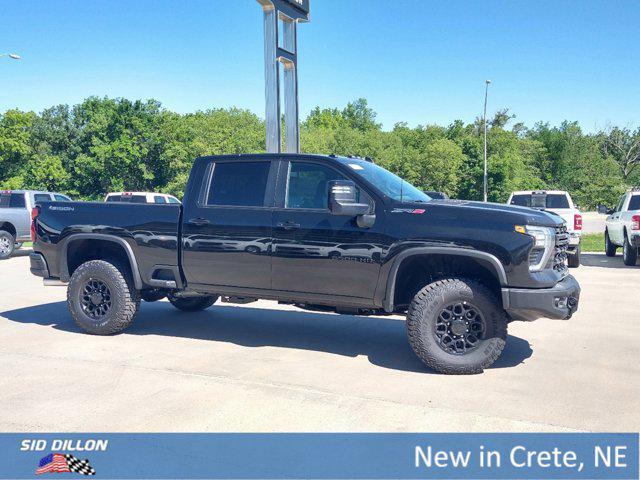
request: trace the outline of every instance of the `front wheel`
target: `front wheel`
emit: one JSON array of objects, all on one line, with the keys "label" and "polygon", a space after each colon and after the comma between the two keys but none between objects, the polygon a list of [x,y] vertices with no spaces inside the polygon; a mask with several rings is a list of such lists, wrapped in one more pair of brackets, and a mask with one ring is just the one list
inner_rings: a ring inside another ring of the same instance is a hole
[{"label": "front wheel", "polygon": [[567,256],[568,263],[568,267],[572,268],[576,268],[580,266],[580,257],[581,249],[579,245],[576,249],[575,253],[571,254]]},{"label": "front wheel", "polygon": [[0,260],[3,259],[9,258],[13,252],[15,248],[15,240],[14,236],[10,233],[4,230],[0,230]]},{"label": "front wheel", "polygon": [[186,297],[175,297],[169,294],[168,299],[173,306],[181,310],[189,312],[201,311],[213,305],[219,296]]},{"label": "front wheel", "polygon": [[614,257],[616,254],[617,246],[611,242],[608,232],[609,231],[605,231],[605,252],[606,256],[610,257]]},{"label": "front wheel", "polygon": [[420,290],[415,296],[408,310],[406,323],[409,342],[417,356],[429,367],[439,372],[447,374],[471,374],[480,373],[495,362],[500,355],[506,343],[507,327],[507,317],[498,300],[486,287],[471,280],[460,278],[448,278],[431,283]]},{"label": "front wheel", "polygon": [[638,255],[638,248],[630,244],[626,233],[624,237],[623,252],[623,261],[625,265],[630,266],[635,266],[637,261]]},{"label": "front wheel", "polygon": [[89,333],[99,335],[108,335],[120,332],[130,325],[136,316],[140,303],[140,297],[133,284],[133,280],[127,269],[102,260],[92,260],[82,264],[74,271],[69,283],[67,293],[67,300],[69,311],[76,324]]}]

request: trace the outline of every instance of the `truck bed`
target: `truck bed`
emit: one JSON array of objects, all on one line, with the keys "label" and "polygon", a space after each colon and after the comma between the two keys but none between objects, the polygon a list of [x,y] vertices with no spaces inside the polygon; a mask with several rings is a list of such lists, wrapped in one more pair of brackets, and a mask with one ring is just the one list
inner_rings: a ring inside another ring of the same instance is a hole
[{"label": "truck bed", "polygon": [[57,247],[63,243],[96,240],[102,235],[116,236],[128,245],[135,256],[143,283],[149,278],[155,265],[178,266],[178,238],[181,210],[181,206],[177,205],[86,202],[41,202],[37,223],[38,241],[35,249],[46,256],[50,276],[65,279],[66,249]]}]

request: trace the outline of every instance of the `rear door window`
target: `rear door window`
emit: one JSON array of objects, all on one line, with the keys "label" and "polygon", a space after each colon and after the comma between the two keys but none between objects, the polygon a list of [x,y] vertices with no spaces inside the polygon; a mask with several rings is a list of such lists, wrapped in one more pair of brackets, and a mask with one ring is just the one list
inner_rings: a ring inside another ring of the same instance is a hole
[{"label": "rear door window", "polygon": [[258,162],[223,162],[214,164],[206,204],[210,206],[237,206],[262,207],[264,203],[270,166],[271,162],[265,161]]},{"label": "rear door window", "polygon": [[166,202],[165,198],[163,196],[159,196],[157,195],[155,196],[154,197],[154,203],[159,204],[165,204]]},{"label": "rear door window", "polygon": [[64,202],[70,202],[71,200],[70,198],[60,194],[54,194],[55,201]]}]

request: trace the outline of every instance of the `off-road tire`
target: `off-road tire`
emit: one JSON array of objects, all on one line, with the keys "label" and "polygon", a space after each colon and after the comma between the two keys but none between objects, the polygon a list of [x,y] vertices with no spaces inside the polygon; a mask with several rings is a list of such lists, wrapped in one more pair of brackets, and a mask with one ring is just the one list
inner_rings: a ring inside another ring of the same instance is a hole
[{"label": "off-road tire", "polygon": [[[138,311],[140,304],[140,297],[138,292],[135,288],[133,280],[128,269],[103,260],[91,260],[82,264],[76,269],[71,277],[67,291],[67,300],[69,311],[76,324],[86,332],[97,335],[111,335],[122,331],[132,323]],[[110,292],[111,306],[103,318],[97,320],[93,319],[86,314],[81,305],[81,299],[85,286],[89,280],[97,280],[106,284]]]},{"label": "off-road tire", "polygon": [[573,268],[578,268],[580,265],[580,259],[581,249],[579,245],[576,249],[575,253],[567,255],[567,259],[568,267]]},{"label": "off-road tire", "polygon": [[[409,342],[417,356],[429,367],[436,371],[447,374],[476,374],[493,364],[500,355],[505,346],[507,333],[507,316],[500,303],[488,288],[474,281],[462,278],[446,278],[434,282],[424,287],[415,295],[408,310],[406,326]],[[442,310],[448,305],[457,301],[466,301],[473,304],[480,312],[484,318],[485,326],[485,334],[476,348],[465,354],[455,354],[446,352],[438,343],[435,331],[436,322]]]},{"label": "off-road tire", "polygon": [[184,298],[170,296],[169,294],[168,299],[173,306],[183,311],[190,312],[201,311],[213,305],[218,300],[218,296],[188,297],[182,297]]},{"label": "off-road tire", "polygon": [[605,253],[607,257],[612,257],[616,256],[617,246],[610,241],[609,235],[607,230],[605,230]]},{"label": "off-road tire", "polygon": [[624,238],[623,251],[623,261],[625,265],[630,266],[635,266],[637,262],[638,254],[638,248],[631,245],[625,232]]},{"label": "off-road tire", "polygon": [[15,249],[15,237],[9,232],[4,230],[0,230],[0,246],[3,248],[0,248],[0,260],[8,258],[11,256]]}]

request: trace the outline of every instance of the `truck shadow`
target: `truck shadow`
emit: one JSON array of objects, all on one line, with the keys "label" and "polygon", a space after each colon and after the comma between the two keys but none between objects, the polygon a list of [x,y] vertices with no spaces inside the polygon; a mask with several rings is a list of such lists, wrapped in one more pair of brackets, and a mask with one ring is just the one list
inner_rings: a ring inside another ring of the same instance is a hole
[{"label": "truck shadow", "polygon": [[604,253],[600,254],[594,253],[589,254],[583,253],[581,254],[580,263],[582,266],[623,269],[636,269],[640,267],[640,261],[635,267],[627,266],[623,263],[622,255],[619,251],[615,257],[607,257]]},{"label": "truck shadow", "polygon": [[[404,320],[390,317],[367,317],[245,307],[215,306],[203,312],[187,313],[178,311],[166,302],[143,303],[133,324],[123,333],[130,335],[161,335],[212,341],[227,342],[247,347],[258,347],[269,346],[322,352],[351,357],[365,355],[373,365],[403,371],[436,373],[424,365],[414,354],[407,341]],[[1,312],[0,316],[15,322],[36,324],[85,335],[71,319],[64,301]],[[504,352],[491,368],[508,368],[521,364],[533,354],[529,342],[510,334]]]}]

